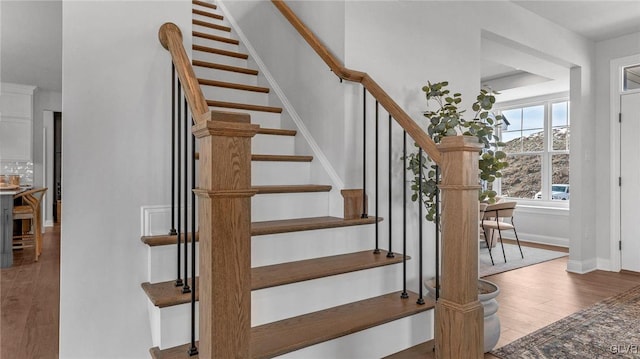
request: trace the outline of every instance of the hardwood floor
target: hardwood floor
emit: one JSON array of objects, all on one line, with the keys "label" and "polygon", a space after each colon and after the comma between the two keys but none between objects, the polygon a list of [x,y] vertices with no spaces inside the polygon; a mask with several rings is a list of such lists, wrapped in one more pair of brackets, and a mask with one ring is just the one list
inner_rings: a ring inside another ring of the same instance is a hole
[{"label": "hardwood floor", "polygon": [[[501,323],[501,337],[496,347],[500,347],[573,313],[590,306],[601,300],[628,290],[640,284],[640,275],[629,273],[618,273],[602,271],[595,271],[583,275],[566,272],[568,258],[564,257],[554,260],[484,278],[500,286],[501,292],[497,299],[500,306],[498,313]],[[484,358],[496,358],[487,354]]]},{"label": "hardwood floor", "polygon": [[[501,336],[496,348],[503,346],[519,338],[611,296],[624,292],[640,284],[640,274],[596,271],[581,275],[566,271],[568,256],[558,259],[490,276],[484,278],[498,285],[501,291],[498,297],[499,307],[498,313],[501,323]],[[433,343],[426,343],[388,357],[395,359],[433,358]],[[546,249],[563,250],[557,247],[523,244]],[[492,359],[497,357],[485,353],[485,359]]]},{"label": "hardwood floor", "polygon": [[14,252],[14,263],[13,267],[0,270],[0,359],[13,359],[58,358],[58,342],[60,271],[60,233],[59,226],[51,228],[47,228],[43,240],[43,251],[38,262],[33,261],[33,248]]},{"label": "hardwood floor", "polygon": [[[640,284],[640,275],[631,273],[620,273],[597,271],[582,275],[566,272],[567,257],[495,275],[485,278],[500,286],[501,292],[498,298],[500,305],[499,314],[502,326],[501,337],[497,347],[502,346],[516,339],[610,296],[620,293]],[[0,271],[0,359],[58,358],[59,288],[60,227],[48,228],[44,237],[43,252],[39,262],[33,262],[33,249],[15,252],[15,266]],[[415,356],[401,356],[426,358],[433,354],[431,350],[414,350]],[[488,354],[484,358],[496,358]]]}]

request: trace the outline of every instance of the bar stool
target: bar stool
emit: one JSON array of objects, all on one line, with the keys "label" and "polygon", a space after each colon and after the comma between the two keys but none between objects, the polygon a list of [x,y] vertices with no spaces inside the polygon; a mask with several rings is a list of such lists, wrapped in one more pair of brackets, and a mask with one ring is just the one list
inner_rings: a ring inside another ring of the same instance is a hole
[{"label": "bar stool", "polygon": [[14,196],[14,200],[22,199],[23,204],[14,206],[13,215],[14,220],[31,220],[31,229],[30,233],[23,233],[13,236],[13,249],[35,247],[35,260],[37,262],[42,251],[42,232],[41,201],[48,188],[45,187],[26,191],[19,193]]}]

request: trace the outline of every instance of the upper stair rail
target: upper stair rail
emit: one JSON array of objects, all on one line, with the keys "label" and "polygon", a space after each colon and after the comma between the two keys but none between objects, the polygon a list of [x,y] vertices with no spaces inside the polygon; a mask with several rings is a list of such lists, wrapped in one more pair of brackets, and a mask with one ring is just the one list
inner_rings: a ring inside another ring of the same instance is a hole
[{"label": "upper stair rail", "polygon": [[178,26],[172,23],[164,23],[159,30],[159,39],[164,48],[170,52],[173,63],[177,72],[180,83],[184,89],[184,93],[186,98],[195,122],[198,123],[205,121],[205,115],[210,112],[207,103],[194,72],[191,62],[183,46],[182,34]]},{"label": "upper stair rail", "polygon": [[[483,310],[478,298],[477,286],[478,274],[478,226],[479,216],[478,193],[478,158],[481,147],[476,138],[465,136],[445,136],[438,145],[421,128],[367,73],[346,68],[282,0],[271,0],[275,6],[338,77],[345,80],[361,83],[364,87],[363,100],[364,135],[363,160],[363,217],[367,216],[366,160],[367,90],[376,101],[374,124],[375,130],[375,211],[377,217],[378,207],[378,104],[389,113],[389,133],[391,133],[391,118],[404,129],[420,148],[418,157],[422,159],[422,149],[442,171],[441,183],[437,186],[442,193],[442,239],[440,289],[435,314],[435,358],[483,358]],[[419,278],[420,292],[418,304],[425,303],[422,299],[422,218],[419,220]],[[419,183],[422,183],[423,162],[419,162]],[[376,227],[376,251],[378,251],[378,231]],[[421,187],[418,192],[422,203]],[[391,203],[388,214],[391,220]],[[402,245],[406,248],[406,238]],[[389,199],[392,190],[389,186]],[[389,149],[392,144],[389,137]],[[389,161],[391,169],[391,156]]]},{"label": "upper stair rail", "polygon": [[272,2],[289,21],[300,34],[338,77],[345,80],[353,82],[361,83],[369,92],[385,109],[396,121],[415,141],[427,154],[436,164],[441,165],[441,154],[433,140],[420,127],[367,73],[346,68],[299,18],[295,14],[283,0],[272,0]]}]

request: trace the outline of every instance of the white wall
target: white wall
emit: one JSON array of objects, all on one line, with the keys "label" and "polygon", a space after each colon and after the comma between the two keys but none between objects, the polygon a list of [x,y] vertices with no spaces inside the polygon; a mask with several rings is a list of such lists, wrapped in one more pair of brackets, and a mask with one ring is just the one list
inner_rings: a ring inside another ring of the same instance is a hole
[{"label": "white wall", "polygon": [[[597,191],[593,191],[596,203],[600,204],[596,207],[596,220],[597,256],[600,269],[612,269],[610,261],[612,254],[610,248],[612,232],[619,232],[611,226],[618,226],[618,222],[612,222],[614,211],[610,206],[611,194],[611,188],[618,185],[611,180],[610,164],[619,159],[616,153],[611,152],[611,123],[617,119],[611,117],[612,103],[611,105],[610,66],[611,61],[623,57],[640,54],[640,32],[596,43],[596,71],[595,90],[596,112],[595,131],[599,135],[595,144],[596,166],[599,170],[594,173]],[[612,175],[617,178],[620,173]]]},{"label": "white wall", "polygon": [[[345,173],[349,170],[344,161],[346,145],[353,140],[345,135],[344,106],[344,94],[345,88],[319,57],[269,1],[224,1],[225,6],[255,49],[275,80],[285,93],[289,101],[303,120],[305,125],[328,159],[341,179],[345,179]],[[344,59],[344,1],[290,1],[286,2],[306,24],[315,31],[334,55],[339,59]],[[297,153],[310,154],[309,149],[304,146],[302,141],[296,141]],[[283,127],[296,128],[284,112],[283,117]],[[270,104],[277,106],[277,100],[274,102]]]},{"label": "white wall", "polygon": [[[170,57],[158,41],[158,29],[166,21],[176,22],[186,35],[190,33],[191,3],[182,1],[99,2],[65,1],[63,7],[63,152],[63,218],[61,238],[61,279],[60,358],[147,358],[151,340],[146,296],[139,286],[147,276],[147,250],[139,239],[139,206],[168,203],[168,150],[170,103]],[[190,35],[184,45],[190,49]]]}]

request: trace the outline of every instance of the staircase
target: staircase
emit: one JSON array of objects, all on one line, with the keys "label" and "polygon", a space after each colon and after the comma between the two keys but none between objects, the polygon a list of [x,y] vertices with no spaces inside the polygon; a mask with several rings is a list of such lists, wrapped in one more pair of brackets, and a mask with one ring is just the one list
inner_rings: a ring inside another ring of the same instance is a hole
[{"label": "staircase", "polygon": [[[250,113],[252,123],[260,125],[257,135],[253,138],[251,159],[252,187],[258,192],[251,200],[251,356],[255,358],[287,357],[296,358],[370,358],[383,357],[427,341],[433,337],[433,302],[417,305],[418,295],[411,292],[403,300],[402,262],[410,257],[397,253],[392,257],[384,250],[374,254],[374,224],[384,219],[375,217],[348,219],[331,216],[331,201],[339,197],[340,188],[324,183],[318,183],[311,170],[313,157],[305,153],[296,153],[296,141],[305,141],[294,129],[281,128],[282,109],[270,94],[270,87],[260,86],[260,72],[250,67],[251,62],[224,16],[214,4],[193,0],[193,67],[210,110]],[[175,286],[175,236],[163,235],[142,237],[149,252],[149,281],[141,285],[149,299],[149,312],[154,346],[150,351],[153,358],[188,358],[187,350],[190,339],[190,294],[183,294],[181,288]]]}]

